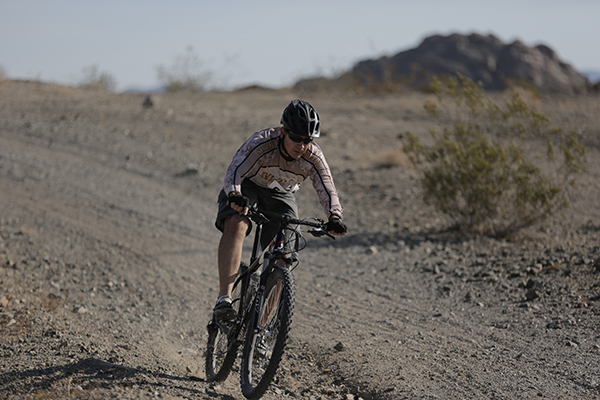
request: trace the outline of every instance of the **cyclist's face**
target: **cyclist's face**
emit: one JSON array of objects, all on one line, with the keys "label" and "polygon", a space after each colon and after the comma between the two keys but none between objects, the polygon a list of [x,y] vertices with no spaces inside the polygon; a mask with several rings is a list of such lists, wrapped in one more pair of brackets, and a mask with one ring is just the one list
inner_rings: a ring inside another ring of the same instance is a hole
[{"label": "cyclist's face", "polygon": [[284,138],[284,144],[285,148],[289,155],[295,159],[300,158],[308,149],[310,145],[303,142],[296,142],[290,139],[290,138],[286,131],[284,134],[283,132]]}]

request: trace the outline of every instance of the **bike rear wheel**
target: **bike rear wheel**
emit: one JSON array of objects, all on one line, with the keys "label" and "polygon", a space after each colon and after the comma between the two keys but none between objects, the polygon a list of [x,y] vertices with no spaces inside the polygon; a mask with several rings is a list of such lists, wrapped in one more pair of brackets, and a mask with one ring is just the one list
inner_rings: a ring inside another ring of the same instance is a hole
[{"label": "bike rear wheel", "polygon": [[234,340],[231,344],[226,334],[212,321],[208,326],[208,337],[205,361],[206,380],[209,382],[217,382],[224,381],[228,376],[232,368],[236,358],[239,345]]},{"label": "bike rear wheel", "polygon": [[[295,301],[294,295],[295,290],[293,276],[287,267],[277,265],[269,275],[267,279],[261,308],[257,320],[257,326],[248,326],[243,351],[241,372],[240,376],[243,395],[251,400],[260,398],[264,394],[274,377],[282,357],[289,335]],[[254,321],[254,315],[252,315],[250,321]],[[257,311],[253,308],[253,314]]]},{"label": "bike rear wheel", "polygon": [[[228,376],[235,362],[240,342],[235,334],[227,334],[219,327],[214,319],[207,325],[208,333],[208,338],[205,359],[205,372],[207,381],[212,382],[217,382],[224,381]],[[242,282],[234,289],[232,296],[234,300],[233,306],[241,307],[240,295],[244,285]],[[240,315],[238,311],[238,316],[235,320],[225,324],[229,329],[233,330],[237,329],[236,324],[241,322],[238,319]],[[247,270],[248,266],[242,262],[239,270],[239,274],[243,273]]]}]

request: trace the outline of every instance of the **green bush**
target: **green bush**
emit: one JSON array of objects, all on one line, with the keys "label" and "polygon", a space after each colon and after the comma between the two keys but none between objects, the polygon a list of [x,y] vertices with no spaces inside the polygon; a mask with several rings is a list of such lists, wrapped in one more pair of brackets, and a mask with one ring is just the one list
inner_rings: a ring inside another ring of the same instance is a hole
[{"label": "green bush", "polygon": [[[404,141],[404,149],[414,162],[423,164],[422,182],[425,201],[452,218],[457,229],[468,232],[503,237],[539,222],[567,206],[570,198],[576,194],[574,175],[584,171],[586,148],[578,143],[576,133],[565,134],[551,126],[547,117],[527,104],[517,90],[513,91],[511,97],[499,105],[486,96],[480,84],[460,75],[456,77],[434,78],[431,88],[437,99],[425,102],[424,107],[428,114],[439,122],[442,130],[430,130],[433,145],[424,145],[414,134],[407,132]],[[561,149],[557,156],[555,148]]]}]

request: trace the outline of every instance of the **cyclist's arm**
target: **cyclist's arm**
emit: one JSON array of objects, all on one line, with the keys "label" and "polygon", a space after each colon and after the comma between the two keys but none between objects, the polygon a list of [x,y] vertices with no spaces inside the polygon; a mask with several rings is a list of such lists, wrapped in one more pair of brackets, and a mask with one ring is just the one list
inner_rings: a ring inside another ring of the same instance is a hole
[{"label": "cyclist's arm", "polygon": [[342,220],[342,213],[343,211],[330,169],[319,147],[317,147],[316,151],[309,154],[306,158],[308,162],[312,164],[312,168],[310,172],[310,177],[319,199],[321,205],[328,219],[336,216]]}]

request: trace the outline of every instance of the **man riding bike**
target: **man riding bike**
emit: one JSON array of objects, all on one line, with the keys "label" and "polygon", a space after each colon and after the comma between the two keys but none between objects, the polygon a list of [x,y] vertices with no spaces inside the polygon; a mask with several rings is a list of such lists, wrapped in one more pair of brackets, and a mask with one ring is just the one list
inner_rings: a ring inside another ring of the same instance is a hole
[{"label": "man riding bike", "polygon": [[[316,110],[307,102],[300,100],[293,100],[284,110],[281,119],[282,126],[264,129],[253,134],[237,151],[226,173],[224,185],[218,197],[219,207],[215,225],[222,233],[218,251],[218,261],[220,288],[218,300],[214,308],[215,317],[222,320],[232,319],[237,314],[232,307],[231,293],[241,260],[244,239],[252,229],[251,221],[246,217],[249,205],[255,205],[274,212],[290,214],[293,218],[298,218],[298,208],[294,193],[299,189],[302,182],[310,177],[328,220],[327,229],[331,234],[342,236],[348,231],[342,219],[342,209],[329,167],[320,148],[314,140],[320,136],[320,121]],[[268,223],[264,225],[262,248],[267,246],[277,228],[276,225]]]}]

